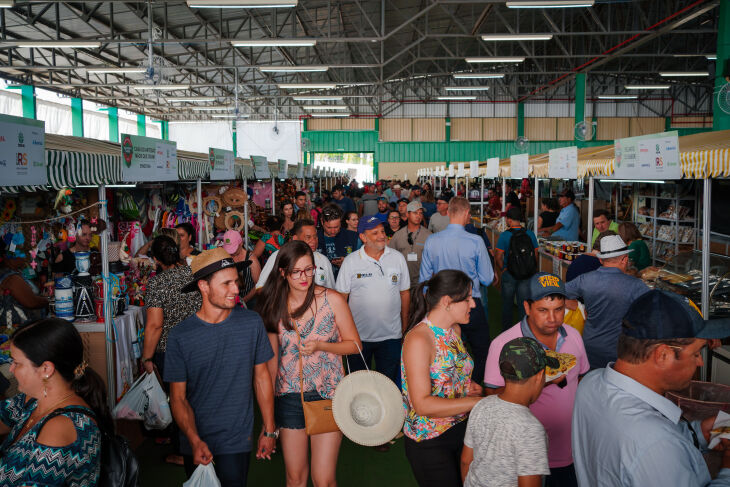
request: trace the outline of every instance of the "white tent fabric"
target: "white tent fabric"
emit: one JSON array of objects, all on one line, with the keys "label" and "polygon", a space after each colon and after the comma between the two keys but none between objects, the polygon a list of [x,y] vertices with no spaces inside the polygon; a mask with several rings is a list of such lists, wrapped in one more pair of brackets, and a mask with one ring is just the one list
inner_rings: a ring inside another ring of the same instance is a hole
[{"label": "white tent fabric", "polygon": [[297,121],[276,122],[272,121],[257,122],[253,121],[237,121],[237,155],[244,157],[248,157],[252,155],[265,156],[269,162],[284,158],[290,164],[296,164],[301,162],[301,123]]},{"label": "white tent fabric", "polygon": [[173,122],[169,123],[169,140],[177,142],[178,150],[207,153],[210,147],[228,150],[233,150],[233,146],[232,125],[230,121],[221,122],[177,123]]}]

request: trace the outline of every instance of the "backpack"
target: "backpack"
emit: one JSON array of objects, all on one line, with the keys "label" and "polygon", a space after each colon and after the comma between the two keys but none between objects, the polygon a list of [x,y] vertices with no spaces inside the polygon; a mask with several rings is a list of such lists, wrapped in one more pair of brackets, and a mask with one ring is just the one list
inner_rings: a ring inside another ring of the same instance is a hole
[{"label": "backpack", "polygon": [[509,272],[516,280],[523,280],[528,278],[535,274],[538,270],[538,263],[534,252],[534,248],[532,240],[525,229],[509,229],[512,234],[509,245],[509,252],[507,266]]},{"label": "backpack", "polygon": [[[101,437],[101,455],[100,462],[101,470],[97,487],[138,487],[139,464],[127,441],[124,437],[106,431],[99,426]],[[87,409],[76,406],[57,409],[44,418],[41,428],[49,420],[66,412],[73,412],[85,415],[93,419],[99,425],[98,421],[95,415]]]}]

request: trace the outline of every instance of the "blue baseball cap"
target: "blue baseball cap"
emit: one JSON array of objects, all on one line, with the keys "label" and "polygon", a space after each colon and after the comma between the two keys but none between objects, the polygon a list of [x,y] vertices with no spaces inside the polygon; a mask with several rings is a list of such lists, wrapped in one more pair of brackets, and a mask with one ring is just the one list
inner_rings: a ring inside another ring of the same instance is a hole
[{"label": "blue baseball cap", "polygon": [[639,339],[646,339],[663,340],[685,338],[720,339],[730,336],[730,319],[726,318],[722,319],[704,320],[696,305],[686,297],[661,290],[651,290],[640,296],[632,304],[623,319],[622,334]]},{"label": "blue baseball cap", "polygon": [[567,295],[563,281],[557,276],[553,274],[540,272],[535,274],[529,281],[529,296],[532,301],[537,301],[549,295],[558,294],[567,297]]},{"label": "blue baseball cap", "polygon": [[365,216],[359,220],[358,225],[358,233],[362,233],[366,231],[377,227],[378,225],[382,225],[382,221],[378,217],[374,215]]}]

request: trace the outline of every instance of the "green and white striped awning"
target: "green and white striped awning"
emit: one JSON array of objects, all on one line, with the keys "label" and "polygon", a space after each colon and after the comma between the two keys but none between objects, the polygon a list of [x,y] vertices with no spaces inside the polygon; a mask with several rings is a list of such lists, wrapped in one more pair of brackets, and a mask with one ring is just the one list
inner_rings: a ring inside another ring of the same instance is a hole
[{"label": "green and white striped awning", "polygon": [[209,161],[205,160],[184,159],[178,158],[178,173],[180,181],[202,179],[208,179],[210,172],[210,165]]}]

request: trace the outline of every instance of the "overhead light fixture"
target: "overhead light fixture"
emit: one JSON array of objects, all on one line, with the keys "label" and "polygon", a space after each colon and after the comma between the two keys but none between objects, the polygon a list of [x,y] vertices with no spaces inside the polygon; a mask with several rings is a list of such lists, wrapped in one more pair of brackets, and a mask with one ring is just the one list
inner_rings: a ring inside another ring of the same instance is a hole
[{"label": "overhead light fixture", "polygon": [[617,95],[598,95],[597,97],[598,99],[615,100],[633,99],[637,99],[639,95],[621,95],[615,94]]},{"label": "overhead light fixture", "polygon": [[596,1],[592,0],[545,0],[543,1],[507,1],[505,5],[509,8],[569,8],[592,7]]},{"label": "overhead light fixture", "polygon": [[188,7],[193,8],[293,8],[298,4],[298,0],[187,0]]},{"label": "overhead light fixture", "polygon": [[345,105],[304,105],[300,107],[305,110],[346,110],[349,108]]},{"label": "overhead light fixture", "polygon": [[485,91],[489,89],[489,87],[487,86],[448,86],[443,88],[446,91]]},{"label": "overhead light fixture", "polygon": [[145,73],[148,69],[141,67],[105,67],[103,68],[87,68],[87,72],[91,74],[122,74]]},{"label": "overhead light fixture", "polygon": [[452,78],[459,79],[500,79],[505,77],[505,73],[455,73]]},{"label": "overhead light fixture", "polygon": [[232,46],[237,47],[310,47],[316,45],[316,39],[282,39],[272,38],[270,39],[248,40],[235,40],[231,41]]},{"label": "overhead light fixture", "polygon": [[350,115],[351,114],[343,113],[315,113],[308,115],[315,118],[340,118],[349,117]]},{"label": "overhead light fixture", "polygon": [[625,89],[630,90],[661,90],[670,89],[671,85],[665,85],[625,85]]},{"label": "overhead light fixture", "polygon": [[166,97],[166,101],[174,103],[179,102],[211,102],[216,101],[216,97],[203,97],[191,96],[189,97]]},{"label": "overhead light fixture", "polygon": [[337,83],[283,83],[277,85],[281,89],[333,89],[337,87]]},{"label": "overhead light fixture", "polygon": [[296,101],[338,101],[343,99],[343,96],[339,96],[335,95],[334,96],[324,95],[319,96],[315,95],[300,95],[298,96],[292,96],[292,99]]},{"label": "overhead light fixture", "polygon": [[202,106],[190,107],[191,110],[196,111],[208,111],[223,110],[227,110],[233,108],[232,106],[228,105],[211,105],[209,106]]},{"label": "overhead light fixture", "polygon": [[707,60],[715,60],[717,59],[717,55],[715,54],[706,54],[705,56]]},{"label": "overhead light fixture", "polygon": [[685,72],[679,71],[675,72],[660,72],[659,75],[663,77],[697,77],[708,76],[710,72],[704,71],[687,71]]},{"label": "overhead light fixture", "polygon": [[478,98],[475,96],[471,96],[465,95],[461,96],[457,95],[452,95],[454,96],[437,96],[436,98],[437,100],[450,101],[462,101],[475,100]]},{"label": "overhead light fixture", "polygon": [[525,57],[469,57],[465,59],[467,63],[520,63],[525,61]]},{"label": "overhead light fixture", "polygon": [[14,5],[14,0],[0,0],[0,8],[12,8]]},{"label": "overhead light fixture", "polygon": [[212,118],[233,119],[242,118],[248,118],[250,114],[241,114],[237,115],[233,114],[213,114],[209,116]]},{"label": "overhead light fixture", "polygon": [[551,40],[554,34],[494,34],[490,35],[481,35],[482,40],[487,41],[530,41],[547,40]]},{"label": "overhead light fixture", "polygon": [[258,66],[259,71],[264,72],[274,72],[272,73],[281,72],[326,72],[329,68],[329,66],[323,65],[302,65],[298,66]]},{"label": "overhead light fixture", "polygon": [[20,48],[55,48],[62,49],[66,48],[70,49],[85,48],[99,48],[102,44],[97,41],[75,41],[71,40],[67,41],[60,40],[52,41],[29,41],[23,40],[10,43],[15,45]]},{"label": "overhead light fixture", "polygon": [[640,180],[618,179],[600,179],[599,182],[614,183],[638,183],[661,184],[665,184],[667,181],[659,180]]},{"label": "overhead light fixture", "polygon": [[157,85],[149,84],[140,84],[138,85],[130,85],[130,87],[136,90],[165,90],[169,91],[178,90],[189,89],[191,85],[181,84],[161,84]]},{"label": "overhead light fixture", "polygon": [[[105,188],[133,188],[137,186],[136,184],[113,184],[109,185],[105,185]],[[97,188],[100,186],[96,185],[79,185],[78,188]]]}]

